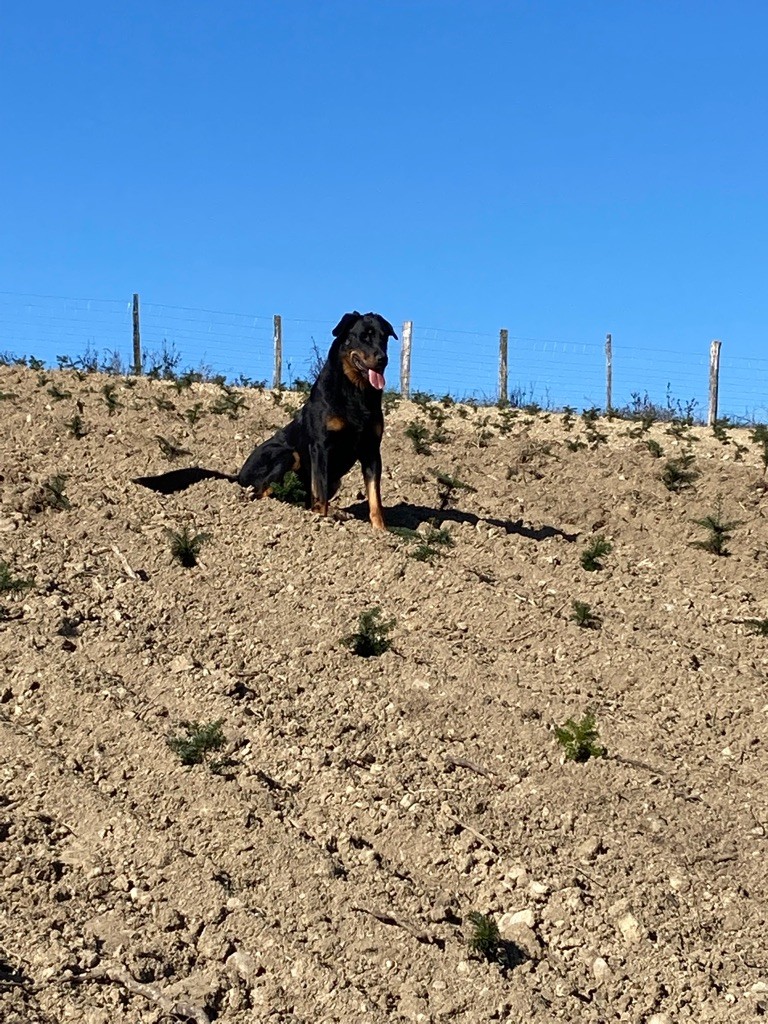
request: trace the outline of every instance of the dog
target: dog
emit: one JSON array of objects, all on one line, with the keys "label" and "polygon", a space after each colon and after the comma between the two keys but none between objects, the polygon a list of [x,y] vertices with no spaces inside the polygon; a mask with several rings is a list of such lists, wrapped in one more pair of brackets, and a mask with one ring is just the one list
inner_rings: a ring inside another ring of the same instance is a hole
[{"label": "dog", "polygon": [[358,460],[362,467],[371,524],[375,529],[385,529],[380,487],[382,468],[380,448],[384,429],[382,394],[385,385],[384,372],[388,363],[387,348],[388,338],[397,336],[390,323],[377,313],[345,313],[333,332],[334,339],[325,362],[311,390],[307,401],[289,424],[255,449],[240,470],[237,483],[253,488],[258,499],[269,492],[270,485],[280,480],[291,470],[297,474],[307,496],[307,507],[324,516],[328,514],[329,501],[338,490],[342,478]]}]

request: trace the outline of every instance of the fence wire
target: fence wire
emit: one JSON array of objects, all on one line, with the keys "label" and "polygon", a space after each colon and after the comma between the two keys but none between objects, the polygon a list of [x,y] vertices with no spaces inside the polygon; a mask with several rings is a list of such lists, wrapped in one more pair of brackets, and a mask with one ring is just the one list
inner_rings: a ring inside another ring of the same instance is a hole
[{"label": "fence wire", "polygon": [[[133,362],[132,299],[90,299],[0,292],[0,354],[5,358],[32,356],[53,367],[63,355],[74,361],[98,354],[101,364],[129,372]],[[244,379],[272,383],[274,371],[274,320],[273,315],[241,313],[142,302],[140,313],[144,369],[161,364],[163,355],[175,362],[176,370],[195,369],[233,381]],[[582,408],[607,406],[605,345],[595,340],[534,338],[509,335],[507,396],[515,405],[536,404],[545,408]],[[499,334],[421,326],[413,326],[411,354],[411,390],[491,403],[499,399]],[[676,354],[674,341],[666,339],[646,348],[624,348],[614,335],[612,405],[619,409],[646,401],[674,412],[692,411],[697,418],[705,418],[708,404],[709,347],[706,341],[696,356]],[[721,350],[719,416],[752,422],[768,421],[768,359],[740,355],[726,343]],[[326,354],[335,320],[282,317],[282,381],[290,387],[298,380],[312,380]],[[399,390],[400,343],[392,341],[387,386]]]}]

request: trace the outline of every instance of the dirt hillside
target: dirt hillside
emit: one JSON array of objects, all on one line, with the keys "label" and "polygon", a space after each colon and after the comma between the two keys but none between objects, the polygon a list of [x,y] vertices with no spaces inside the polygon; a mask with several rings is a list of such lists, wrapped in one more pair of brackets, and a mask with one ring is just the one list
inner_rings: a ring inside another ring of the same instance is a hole
[{"label": "dirt hillside", "polygon": [[[256,442],[286,421],[299,396],[4,367],[0,369],[0,1016],[4,1024],[114,1024],[300,1022],[636,1022],[640,1024],[754,1020],[768,1015],[768,637],[759,632],[768,615],[768,500],[761,448],[744,429],[719,438],[706,428],[402,402],[388,413],[382,491],[390,525],[418,530],[418,539],[370,529],[356,471],[349,475],[327,521],[273,498],[257,502],[226,479],[211,478],[167,494],[131,482],[192,465],[235,472]],[[342,642],[374,606],[391,621],[391,650],[361,658]],[[606,755],[568,761],[555,729],[590,712]],[[226,744],[189,766],[169,742],[189,732],[195,722]],[[169,532],[207,534],[192,569],[172,559]],[[729,556],[694,546],[714,532],[694,523],[719,511]],[[610,546],[593,572],[581,565],[586,546],[602,536]],[[484,925],[492,918],[485,954],[470,947]]]}]

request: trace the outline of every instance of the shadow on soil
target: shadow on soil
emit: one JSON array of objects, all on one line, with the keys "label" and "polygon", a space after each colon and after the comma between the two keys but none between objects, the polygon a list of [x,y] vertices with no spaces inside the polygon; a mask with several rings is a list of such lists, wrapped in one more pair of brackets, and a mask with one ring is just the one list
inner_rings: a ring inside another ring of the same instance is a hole
[{"label": "shadow on soil", "polygon": [[192,485],[207,479],[222,479],[233,483],[237,483],[237,475],[222,472],[201,467],[187,467],[156,475],[134,478],[132,482],[163,494],[175,493],[186,489]]},{"label": "shadow on soil", "polygon": [[[468,523],[473,526],[482,523],[528,539],[539,541],[558,536],[569,542],[576,542],[578,534],[564,532],[556,527],[547,525],[537,528],[526,526],[521,519],[516,521],[482,516],[457,509],[446,509],[440,510],[432,507],[400,503],[396,505],[385,507],[385,517],[388,526],[403,527],[415,530],[421,523],[430,522],[438,526],[447,521],[462,523]],[[360,519],[367,519],[368,515],[367,503],[361,502],[346,507],[344,511]]]},{"label": "shadow on soil", "polygon": [[[486,517],[456,509],[437,509],[433,507],[401,503],[385,508],[387,525],[415,529],[422,523],[429,522],[439,525],[447,521],[469,524],[475,526],[482,523],[531,540],[540,541],[558,536],[569,542],[576,542],[578,535],[563,531],[556,527],[547,525],[537,528],[526,526],[521,519],[515,521],[491,517]],[[221,479],[231,483],[237,483],[237,475],[196,466],[173,470],[160,474],[135,478],[131,482],[163,494],[176,493],[206,479]],[[362,520],[368,520],[368,505],[364,501],[345,507],[344,512]]]}]

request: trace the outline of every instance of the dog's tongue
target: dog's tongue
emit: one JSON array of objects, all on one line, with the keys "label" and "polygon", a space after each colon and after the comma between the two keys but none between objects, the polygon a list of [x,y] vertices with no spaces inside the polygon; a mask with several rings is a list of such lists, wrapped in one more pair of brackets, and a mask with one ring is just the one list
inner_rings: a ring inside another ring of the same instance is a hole
[{"label": "dog's tongue", "polygon": [[383,375],[372,369],[368,369],[368,378],[371,385],[378,390],[383,390],[385,386],[385,379]]}]

